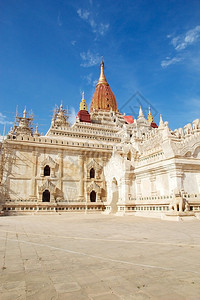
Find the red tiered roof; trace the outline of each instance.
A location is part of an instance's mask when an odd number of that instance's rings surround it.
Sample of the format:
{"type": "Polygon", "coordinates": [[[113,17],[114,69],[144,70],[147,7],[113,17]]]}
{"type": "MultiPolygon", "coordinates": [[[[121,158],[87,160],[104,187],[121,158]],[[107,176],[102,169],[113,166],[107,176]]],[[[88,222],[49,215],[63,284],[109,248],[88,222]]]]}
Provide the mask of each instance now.
{"type": "Polygon", "coordinates": [[[151,123],[151,127],[154,128],[158,128],[157,124],[155,123],[151,123]]]}
{"type": "Polygon", "coordinates": [[[79,118],[80,122],[87,122],[91,123],[90,115],[88,111],[86,110],[80,110],[77,115],[79,118]]]}
{"type": "Polygon", "coordinates": [[[132,116],[131,115],[129,116],[123,116],[123,117],[126,122],[126,123],[130,124],[134,123],[134,120],[132,116]]]}

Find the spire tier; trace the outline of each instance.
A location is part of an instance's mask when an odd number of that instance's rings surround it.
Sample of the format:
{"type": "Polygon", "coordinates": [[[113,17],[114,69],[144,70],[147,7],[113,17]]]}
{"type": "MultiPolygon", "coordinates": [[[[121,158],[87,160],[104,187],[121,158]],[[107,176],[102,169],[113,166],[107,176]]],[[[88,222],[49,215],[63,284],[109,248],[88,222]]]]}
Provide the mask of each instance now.
{"type": "Polygon", "coordinates": [[[101,64],[101,70],[99,80],[96,86],[96,87],[92,100],[90,110],[91,113],[94,110],[101,110],[108,111],[113,110],[111,111],[118,112],[116,99],[107,81],[104,72],[104,63],[102,59],[101,64]]]}

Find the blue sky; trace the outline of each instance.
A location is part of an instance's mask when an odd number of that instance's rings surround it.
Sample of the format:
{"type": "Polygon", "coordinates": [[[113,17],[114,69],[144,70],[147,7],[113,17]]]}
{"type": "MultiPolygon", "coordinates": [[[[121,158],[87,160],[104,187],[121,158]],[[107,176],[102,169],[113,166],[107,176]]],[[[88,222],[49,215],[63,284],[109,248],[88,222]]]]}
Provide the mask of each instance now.
{"type": "Polygon", "coordinates": [[[163,119],[168,121],[171,129],[182,127],[200,116],[200,1],[187,0],[162,1],[144,0],[105,1],[37,0],[32,1],[16,0],[0,1],[0,136],[6,123],[6,132],[14,120],[16,105],[20,114],[25,107],[34,113],[34,125],[39,124],[39,131],[45,133],[50,125],[52,113],[55,104],[59,105],[62,101],[64,107],[68,106],[72,120],[78,111],[82,91],[85,90],[85,98],[89,107],[100,72],[99,64],[102,55],[104,59],[106,77],[116,97],[119,109],[128,114],[131,110],[136,118],[140,100],[144,107],[145,113],[150,102],[157,124],[159,120],[159,114],[163,114],[163,119]],[[143,96],[133,98],[129,105],[123,105],[137,92],[143,96]]]}

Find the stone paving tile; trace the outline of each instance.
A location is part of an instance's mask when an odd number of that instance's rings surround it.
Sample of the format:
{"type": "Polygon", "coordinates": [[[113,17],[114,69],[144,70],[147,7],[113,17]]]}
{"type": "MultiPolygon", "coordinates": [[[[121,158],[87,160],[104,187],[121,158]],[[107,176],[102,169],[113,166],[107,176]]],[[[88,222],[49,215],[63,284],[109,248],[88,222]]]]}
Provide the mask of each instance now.
{"type": "Polygon", "coordinates": [[[77,292],[69,293],[59,293],[58,298],[60,300],[90,300],[89,296],[88,298],[88,295],[85,294],[81,291],[75,291],[77,292]]]}
{"type": "Polygon", "coordinates": [[[20,290],[25,290],[25,281],[21,281],[17,280],[19,281],[6,281],[2,282],[1,280],[1,284],[0,289],[1,293],[10,292],[8,291],[13,292],[20,290]]]}
{"type": "Polygon", "coordinates": [[[110,293],[106,293],[108,294],[93,296],[92,295],[91,300],[117,300],[122,299],[116,295],[110,293]]]}
{"type": "Polygon", "coordinates": [[[26,299],[26,295],[25,291],[21,290],[17,290],[19,291],[12,291],[2,292],[0,296],[0,299],[3,300],[24,300],[26,299]]]}
{"type": "Polygon", "coordinates": [[[81,289],[80,285],[76,282],[61,282],[59,283],[55,283],[54,286],[57,292],[62,293],[71,292],[75,292],[80,290],[81,289]]]}
{"type": "Polygon", "coordinates": [[[50,274],[49,275],[49,276],[51,280],[54,284],[61,283],[65,283],[72,282],[74,281],[74,277],[70,274],[65,274],[67,273],[62,270],[60,271],[57,270],[57,271],[50,274]]]}
{"type": "Polygon", "coordinates": [[[48,288],[42,289],[36,290],[38,289],[33,289],[32,293],[28,293],[26,294],[26,298],[24,299],[29,300],[51,300],[58,299],[58,297],[57,293],[54,288],[50,288],[50,287],[48,288]]]}
{"type": "Polygon", "coordinates": [[[114,299],[129,300],[136,299],[183,300],[200,300],[200,262],[199,258],[200,244],[200,222],[164,222],[159,220],[130,217],[118,217],[97,215],[65,214],[67,215],[44,216],[29,216],[7,217],[0,218],[0,299],[13,300],[17,299],[40,300],[46,299],[87,300],[110,300],[114,299]]]}
{"type": "Polygon", "coordinates": [[[80,286],[82,287],[82,288],[88,295],[98,293],[96,292],[101,293],[107,293],[105,292],[109,293],[111,292],[111,288],[105,283],[101,281],[102,282],[98,282],[91,284],[89,283],[85,285],[80,286]]]}

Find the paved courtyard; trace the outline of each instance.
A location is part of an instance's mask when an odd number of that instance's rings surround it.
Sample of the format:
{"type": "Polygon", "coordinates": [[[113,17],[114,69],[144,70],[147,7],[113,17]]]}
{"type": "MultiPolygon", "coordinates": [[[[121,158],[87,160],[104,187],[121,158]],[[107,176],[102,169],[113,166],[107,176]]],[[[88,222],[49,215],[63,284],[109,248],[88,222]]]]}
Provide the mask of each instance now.
{"type": "Polygon", "coordinates": [[[31,299],[37,300],[42,299],[102,300],[161,299],[171,300],[176,299],[200,299],[200,221],[173,222],[129,216],[124,217],[108,216],[97,214],[80,214],[21,216],[0,217],[0,296],[0,300],[31,299]]]}

